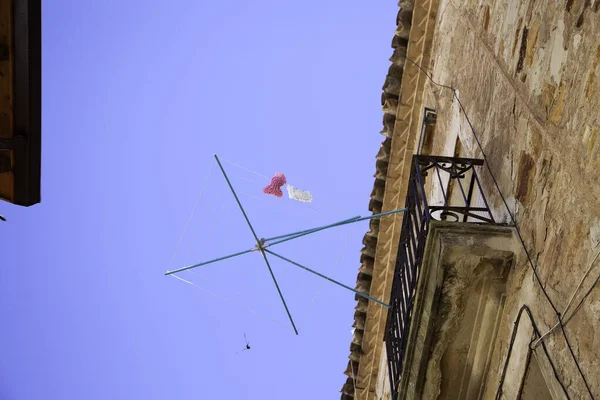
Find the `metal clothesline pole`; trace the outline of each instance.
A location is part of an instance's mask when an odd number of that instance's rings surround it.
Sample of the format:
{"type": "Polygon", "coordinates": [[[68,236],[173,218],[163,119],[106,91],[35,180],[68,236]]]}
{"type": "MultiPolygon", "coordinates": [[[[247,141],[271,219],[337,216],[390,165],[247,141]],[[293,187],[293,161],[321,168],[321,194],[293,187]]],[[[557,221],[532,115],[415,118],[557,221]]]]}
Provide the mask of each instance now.
{"type": "Polygon", "coordinates": [[[267,257],[263,249],[263,242],[258,237],[237,195],[221,163],[217,155],[214,153],[214,157],[237,203],[239,208],[243,215],[254,237],[257,247],[261,254],[268,268],[270,274],[278,292],[280,298],[284,306],[286,312],[294,330],[297,336],[298,332],[288,307],[282,294],[281,290],[273,272],[267,257]]]}
{"type": "Polygon", "coordinates": [[[348,223],[353,222],[362,217],[357,216],[345,220],[324,226],[315,228],[312,228],[304,230],[272,237],[263,240],[270,241],[275,240],[306,233],[311,233],[331,227],[337,226],[343,223],[348,223]]]}
{"type": "Polygon", "coordinates": [[[328,225],[277,236],[266,239],[259,239],[220,161],[216,153],[214,157],[241,212],[255,240],[256,247],[207,261],[166,272],[165,275],[169,275],[232,258],[255,251],[259,251],[265,262],[295,333],[298,335],[298,331],[296,327],[288,307],[267,257],[267,253],[279,258],[309,272],[385,307],[390,308],[388,304],[350,287],[329,277],[293,261],[269,250],[268,247],[331,228],[370,219],[380,218],[384,216],[406,211],[406,208],[399,209],[364,217],[357,216],[328,225]]]}
{"type": "Polygon", "coordinates": [[[377,299],[370,296],[365,293],[352,288],[340,282],[326,276],[318,272],[311,269],[283,256],[273,252],[267,249],[264,251],[270,254],[307,271],[324,279],[344,288],[353,292],[359,295],[377,303],[387,308],[391,308],[389,305],[377,299]]]}
{"type": "Polygon", "coordinates": [[[169,275],[195,268],[214,263],[220,261],[246,254],[256,250],[256,248],[251,249],[235,253],[207,261],[174,270],[165,272],[165,275],[169,275]]]}
{"type": "Polygon", "coordinates": [[[267,243],[267,246],[271,246],[304,236],[324,230],[335,227],[353,223],[371,219],[379,218],[385,216],[397,213],[407,211],[406,207],[405,208],[399,209],[387,212],[376,214],[370,216],[364,217],[357,216],[352,218],[335,223],[311,229],[300,231],[285,235],[282,235],[266,239],[262,239],[266,242],[276,239],[283,238],[283,239],[275,241],[276,242],[267,243]]]}
{"type": "MultiPolygon", "coordinates": [[[[351,219],[343,221],[337,223],[322,227],[315,228],[303,231],[302,231],[287,235],[283,238],[274,242],[267,243],[266,246],[271,246],[282,243],[318,232],[320,231],[358,221],[359,216],[351,219]]],[[[269,240],[274,240],[272,239],[265,239],[265,243],[269,240]]]]}
{"type": "MultiPolygon", "coordinates": [[[[272,237],[273,238],[259,240],[264,248],[268,247],[307,235],[313,233],[323,230],[368,219],[380,218],[380,217],[404,211],[407,209],[400,209],[384,213],[376,214],[366,217],[361,217],[359,216],[351,218],[332,224],[320,227],[300,231],[289,234],[272,237]],[[286,238],[281,240],[270,243],[266,243],[267,241],[280,238],[286,238]]],[[[235,253],[207,261],[166,272],[165,275],[169,275],[191,269],[203,266],[227,259],[232,258],[255,251],[260,251],[260,246],[254,248],[235,253]]]]}

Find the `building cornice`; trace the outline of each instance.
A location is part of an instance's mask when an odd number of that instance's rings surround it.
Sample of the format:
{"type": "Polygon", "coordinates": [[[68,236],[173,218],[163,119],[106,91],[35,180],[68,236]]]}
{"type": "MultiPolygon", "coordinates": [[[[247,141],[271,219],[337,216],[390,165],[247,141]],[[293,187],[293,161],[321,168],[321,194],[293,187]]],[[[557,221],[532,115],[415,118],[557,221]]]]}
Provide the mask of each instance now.
{"type": "MultiPolygon", "coordinates": [[[[419,128],[419,118],[422,102],[425,78],[414,64],[405,61],[406,56],[421,66],[429,65],[431,44],[435,23],[438,0],[403,0],[399,2],[400,9],[396,18],[397,27],[392,43],[394,50],[382,94],[382,104],[384,113],[382,133],[385,137],[376,158],[375,182],[368,209],[374,213],[390,211],[403,207],[410,169],[408,165],[412,156],[419,128]]],[[[345,373],[348,378],[342,389],[342,400],[357,398],[363,400],[375,399],[376,385],[383,345],[383,338],[388,310],[356,295],[357,304],[354,316],[355,333],[350,348],[351,352],[345,373]]],[[[363,238],[364,247],[361,251],[361,265],[357,279],[357,289],[366,291],[371,296],[388,302],[396,258],[402,217],[399,213],[377,220],[372,220],[368,231],[363,238]]]]}

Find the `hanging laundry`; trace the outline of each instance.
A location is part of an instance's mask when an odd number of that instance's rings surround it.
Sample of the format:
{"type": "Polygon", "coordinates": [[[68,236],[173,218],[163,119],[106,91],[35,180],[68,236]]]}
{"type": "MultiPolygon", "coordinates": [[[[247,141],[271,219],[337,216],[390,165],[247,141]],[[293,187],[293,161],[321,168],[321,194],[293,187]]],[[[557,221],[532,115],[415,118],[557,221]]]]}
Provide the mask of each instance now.
{"type": "Polygon", "coordinates": [[[301,190],[294,187],[290,185],[287,185],[288,197],[291,199],[296,200],[302,202],[312,202],[312,194],[308,191],[301,190]]]}
{"type": "Polygon", "coordinates": [[[263,188],[263,192],[266,194],[270,194],[280,198],[283,196],[282,187],[286,186],[289,198],[297,201],[304,202],[312,202],[312,194],[308,191],[302,190],[294,187],[288,184],[285,175],[279,172],[272,177],[269,185],[263,188]]]}
{"type": "Polygon", "coordinates": [[[282,193],[281,187],[287,184],[285,175],[283,173],[277,172],[274,177],[272,177],[269,185],[263,188],[263,192],[266,194],[270,194],[275,196],[279,198],[283,196],[283,191],[282,193]]]}

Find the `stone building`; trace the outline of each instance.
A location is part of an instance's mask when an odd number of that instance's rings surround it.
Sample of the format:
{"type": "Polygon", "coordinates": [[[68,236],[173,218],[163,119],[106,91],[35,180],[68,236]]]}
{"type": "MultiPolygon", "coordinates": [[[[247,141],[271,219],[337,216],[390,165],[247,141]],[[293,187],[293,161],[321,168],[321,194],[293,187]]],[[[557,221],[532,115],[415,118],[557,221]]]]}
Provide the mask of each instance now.
{"type": "Polygon", "coordinates": [[[592,399],[600,396],[600,265],[600,140],[600,0],[402,0],[397,18],[391,63],[382,93],[384,140],[377,155],[375,181],[369,206],[373,214],[407,207],[407,212],[372,221],[363,241],[357,288],[391,305],[390,310],[358,297],[354,317],[354,333],[341,399],[592,399]]]}
{"type": "Polygon", "coordinates": [[[22,206],[29,206],[40,202],[41,158],[41,0],[0,0],[0,199],[22,206]]]}

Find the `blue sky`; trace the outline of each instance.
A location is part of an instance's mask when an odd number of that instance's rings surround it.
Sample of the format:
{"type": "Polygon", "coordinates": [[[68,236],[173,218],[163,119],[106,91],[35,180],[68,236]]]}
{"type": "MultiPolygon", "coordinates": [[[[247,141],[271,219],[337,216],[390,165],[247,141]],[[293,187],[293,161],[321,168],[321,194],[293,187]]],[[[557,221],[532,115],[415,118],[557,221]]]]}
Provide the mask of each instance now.
{"type": "MultiPolygon", "coordinates": [[[[212,153],[219,154],[260,236],[271,236],[368,213],[367,208],[381,135],[380,91],[388,68],[397,2],[321,1],[301,2],[253,1],[114,1],[94,2],[59,0],[43,3],[43,140],[42,203],[28,209],[0,203],[0,211],[9,221],[0,225],[3,260],[0,270],[0,398],[9,400],[68,399],[334,399],[344,381],[355,303],[353,294],[275,259],[272,264],[301,335],[295,337],[264,263],[255,253],[180,275],[215,295],[164,275],[173,257],[173,268],[253,247],[252,237],[215,164],[212,153]],[[315,201],[309,205],[261,194],[265,179],[232,163],[267,176],[283,171],[291,184],[312,191],[315,201]],[[205,189],[177,254],[172,256],[207,175],[205,189]],[[244,347],[244,332],[252,344],[251,351],[235,354],[244,347]]],[[[366,223],[357,226],[340,228],[282,245],[276,251],[354,287],[366,223]]]]}

